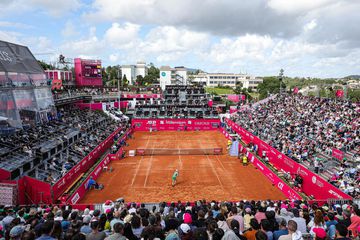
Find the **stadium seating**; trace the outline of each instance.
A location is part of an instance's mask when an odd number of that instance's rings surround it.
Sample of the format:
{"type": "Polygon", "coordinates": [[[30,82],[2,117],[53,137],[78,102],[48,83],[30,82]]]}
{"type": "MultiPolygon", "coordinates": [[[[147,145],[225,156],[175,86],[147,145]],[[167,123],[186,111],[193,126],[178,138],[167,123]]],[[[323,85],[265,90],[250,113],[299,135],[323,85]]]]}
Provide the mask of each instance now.
{"type": "Polygon", "coordinates": [[[359,106],[355,103],[339,100],[323,99],[298,95],[282,95],[265,102],[239,112],[231,117],[241,126],[266,141],[271,145],[294,160],[303,164],[315,172],[315,163],[319,169],[318,173],[348,194],[355,197],[360,195],[359,187],[360,137],[359,106]],[[345,159],[337,159],[333,157],[332,151],[338,149],[345,153],[345,159]]]}
{"type": "MultiPolygon", "coordinates": [[[[0,143],[0,168],[5,170],[11,172],[11,179],[16,179],[22,176],[27,175],[46,181],[51,173],[51,183],[55,182],[88,154],[100,143],[108,137],[115,129],[119,127],[119,123],[102,113],[97,111],[80,110],[68,105],[67,108],[59,109],[57,118],[38,126],[34,126],[24,130],[20,130],[11,135],[1,136],[0,143]]],[[[120,124],[125,127],[127,122],[123,120],[120,124]]]]}
{"type": "Polygon", "coordinates": [[[166,87],[164,94],[164,100],[143,100],[137,101],[136,105],[135,118],[204,118],[218,118],[218,114],[215,108],[208,106],[208,98],[203,87],[189,86],[170,85],[166,87]]]}

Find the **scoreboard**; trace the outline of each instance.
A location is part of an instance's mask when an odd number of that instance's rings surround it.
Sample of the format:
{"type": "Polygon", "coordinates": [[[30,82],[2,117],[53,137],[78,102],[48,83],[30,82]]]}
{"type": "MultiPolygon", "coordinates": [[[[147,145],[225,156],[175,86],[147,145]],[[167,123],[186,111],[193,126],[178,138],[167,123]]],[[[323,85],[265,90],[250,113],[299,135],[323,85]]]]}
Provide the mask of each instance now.
{"type": "Polygon", "coordinates": [[[77,86],[99,87],[103,85],[102,78],[102,71],[101,60],[93,60],[76,58],[74,59],[75,65],[75,77],[77,86]]]}
{"type": "Polygon", "coordinates": [[[84,62],[82,67],[83,69],[83,75],[86,77],[92,78],[96,78],[101,77],[101,62],[100,64],[96,63],[92,63],[84,62]]]}

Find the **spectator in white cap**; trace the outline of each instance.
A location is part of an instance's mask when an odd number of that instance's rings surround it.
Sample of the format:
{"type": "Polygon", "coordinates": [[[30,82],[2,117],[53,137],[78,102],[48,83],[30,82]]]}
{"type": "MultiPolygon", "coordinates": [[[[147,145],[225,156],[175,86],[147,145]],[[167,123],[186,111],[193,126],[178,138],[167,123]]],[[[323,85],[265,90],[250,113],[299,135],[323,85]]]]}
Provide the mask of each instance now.
{"type": "Polygon", "coordinates": [[[91,220],[91,216],[89,215],[85,215],[83,218],[83,224],[80,229],[80,232],[86,235],[90,233],[91,233],[91,227],[89,225],[91,220]]]}
{"type": "Polygon", "coordinates": [[[13,227],[10,231],[10,235],[9,233],[11,239],[13,240],[17,240],[21,239],[22,235],[24,231],[24,227],[22,226],[17,226],[13,227]]]}

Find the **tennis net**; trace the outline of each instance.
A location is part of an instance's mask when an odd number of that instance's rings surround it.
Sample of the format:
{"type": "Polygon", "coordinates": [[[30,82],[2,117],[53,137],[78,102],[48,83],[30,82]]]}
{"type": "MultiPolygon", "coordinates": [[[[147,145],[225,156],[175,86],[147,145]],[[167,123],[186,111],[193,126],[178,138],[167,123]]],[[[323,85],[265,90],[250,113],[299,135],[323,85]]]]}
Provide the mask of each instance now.
{"type": "Polygon", "coordinates": [[[212,148],[192,149],[180,149],[160,148],[152,148],[150,149],[136,149],[136,155],[144,156],[147,155],[219,155],[223,154],[223,149],[221,148],[212,148]]]}

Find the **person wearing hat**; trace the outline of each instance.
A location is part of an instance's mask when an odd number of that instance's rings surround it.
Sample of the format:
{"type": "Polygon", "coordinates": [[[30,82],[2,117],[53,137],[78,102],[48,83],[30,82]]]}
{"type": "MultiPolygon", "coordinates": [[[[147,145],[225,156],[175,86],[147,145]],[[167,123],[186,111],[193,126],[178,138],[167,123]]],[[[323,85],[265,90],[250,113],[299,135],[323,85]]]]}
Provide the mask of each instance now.
{"type": "MultiPolygon", "coordinates": [[[[245,209],[245,213],[243,219],[244,217],[244,229],[246,230],[250,228],[251,219],[255,218],[254,217],[252,214],[251,209],[250,207],[246,207],[245,209]]],[[[257,221],[256,218],[255,220],[257,221]]]]}
{"type": "Polygon", "coordinates": [[[89,225],[91,220],[91,216],[89,215],[85,215],[83,218],[83,224],[80,229],[80,232],[86,235],[91,233],[91,227],[89,225]]]}
{"type": "Polygon", "coordinates": [[[178,169],[176,169],[172,176],[172,186],[174,187],[176,183],[178,175],[179,175],[179,173],[178,169]]]}
{"type": "Polygon", "coordinates": [[[18,226],[13,227],[10,231],[10,234],[9,235],[12,240],[17,240],[21,239],[22,235],[24,231],[24,228],[23,227],[18,225],[18,226]]]}
{"type": "Polygon", "coordinates": [[[182,223],[179,228],[180,229],[179,233],[181,237],[181,240],[188,240],[192,239],[192,235],[193,235],[191,228],[188,224],[184,223],[182,223]],[[181,231],[181,235],[180,233],[181,231]]]}

